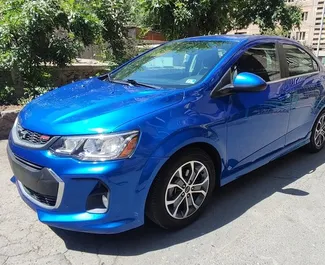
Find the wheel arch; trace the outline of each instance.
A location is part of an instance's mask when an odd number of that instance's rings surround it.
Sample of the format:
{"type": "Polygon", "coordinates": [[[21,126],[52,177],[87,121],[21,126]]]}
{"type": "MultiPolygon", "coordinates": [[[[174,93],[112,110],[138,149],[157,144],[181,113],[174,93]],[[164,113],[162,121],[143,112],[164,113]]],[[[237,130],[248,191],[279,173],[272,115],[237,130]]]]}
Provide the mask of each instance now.
{"type": "Polygon", "coordinates": [[[181,146],[172,153],[168,157],[162,158],[157,157],[153,157],[147,162],[148,166],[145,167],[144,179],[139,183],[139,189],[143,189],[143,184],[147,186],[147,193],[145,197],[145,201],[146,201],[151,188],[154,181],[159,173],[163,169],[167,162],[177,156],[181,153],[186,151],[186,149],[193,148],[198,148],[204,151],[209,155],[213,162],[215,167],[216,179],[216,187],[220,186],[221,174],[224,167],[224,163],[219,151],[212,144],[205,141],[195,141],[181,146]],[[150,172],[151,175],[149,180],[147,174],[150,172]],[[153,169],[152,164],[156,164],[153,169]]]}
{"type": "MultiPolygon", "coordinates": [[[[220,178],[216,180],[216,184],[220,183],[221,174],[224,169],[226,161],[226,153],[225,136],[222,131],[222,129],[219,133],[200,127],[192,128],[180,130],[169,136],[161,143],[151,155],[151,158],[160,158],[164,161],[162,163],[153,169],[154,168],[149,169],[154,173],[150,176],[150,186],[159,172],[168,161],[186,149],[193,147],[199,148],[206,152],[211,158],[214,163],[216,171],[216,176],[220,178]]],[[[149,166],[147,162],[146,170],[149,166]]],[[[149,176],[144,176],[145,178],[149,176]]]]}
{"type": "Polygon", "coordinates": [[[148,199],[155,180],[158,174],[162,171],[169,161],[178,156],[183,152],[186,152],[187,149],[191,149],[196,148],[202,150],[207,153],[213,162],[215,169],[215,188],[221,187],[220,186],[222,167],[222,160],[220,154],[216,148],[212,145],[208,143],[203,141],[198,141],[200,142],[194,142],[183,146],[176,151],[167,159],[166,159],[155,173],[153,177],[144,200],[144,214],[147,214],[148,206],[148,199]]]}
{"type": "Polygon", "coordinates": [[[315,113],[313,122],[311,130],[312,130],[313,127],[320,114],[325,110],[325,91],[324,93],[320,98],[314,108],[314,113],[315,113]]]}
{"type": "Polygon", "coordinates": [[[321,114],[324,110],[325,112],[325,104],[320,108],[319,109],[319,110],[317,114],[316,113],[313,123],[313,127],[318,118],[321,114]]]}
{"type": "MultiPolygon", "coordinates": [[[[185,149],[196,148],[200,149],[207,153],[213,162],[214,166],[215,166],[216,180],[216,184],[220,186],[220,179],[222,166],[222,162],[221,157],[217,149],[212,145],[206,142],[194,142],[186,145],[177,150],[165,163],[177,156],[181,153],[186,151],[187,150],[185,149]]],[[[158,172],[158,174],[161,169],[162,171],[163,166],[162,166],[158,172]]]]}
{"type": "Polygon", "coordinates": [[[145,214],[147,201],[149,194],[156,177],[168,161],[186,149],[192,147],[197,147],[202,149],[215,161],[216,175],[216,186],[220,184],[221,174],[224,168],[226,156],[226,150],[225,141],[219,138],[223,138],[221,131],[219,131],[220,137],[213,131],[200,127],[190,128],[181,130],[167,137],[155,150],[148,159],[146,164],[143,169],[140,179],[138,181],[137,190],[142,202],[142,209],[145,214]]]}

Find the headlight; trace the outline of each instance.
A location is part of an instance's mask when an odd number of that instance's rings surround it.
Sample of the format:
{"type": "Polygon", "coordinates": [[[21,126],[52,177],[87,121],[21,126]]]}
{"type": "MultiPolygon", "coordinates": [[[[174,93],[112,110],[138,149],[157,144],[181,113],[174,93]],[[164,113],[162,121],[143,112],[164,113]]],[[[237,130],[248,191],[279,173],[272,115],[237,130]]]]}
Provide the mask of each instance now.
{"type": "Polygon", "coordinates": [[[133,153],[137,144],[139,136],[139,132],[135,131],[125,133],[117,134],[97,135],[85,136],[80,136],[62,137],[55,142],[50,148],[55,154],[72,156],[78,159],[88,161],[103,161],[108,160],[125,158],[130,157],[133,153]]]}

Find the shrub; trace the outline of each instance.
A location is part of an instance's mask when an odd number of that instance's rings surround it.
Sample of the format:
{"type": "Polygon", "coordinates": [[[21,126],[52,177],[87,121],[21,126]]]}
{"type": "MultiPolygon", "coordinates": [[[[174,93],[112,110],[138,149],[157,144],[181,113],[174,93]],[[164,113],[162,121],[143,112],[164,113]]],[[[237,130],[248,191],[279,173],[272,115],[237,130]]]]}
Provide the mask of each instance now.
{"type": "MultiPolygon", "coordinates": [[[[96,43],[109,43],[107,48],[112,52],[113,60],[123,60],[129,56],[124,54],[129,50],[126,44],[126,31],[124,27],[127,22],[130,5],[127,0],[89,0],[85,1],[71,0],[0,0],[0,70],[10,71],[10,77],[14,88],[13,93],[16,98],[25,98],[26,89],[32,94],[32,87],[50,87],[45,66],[51,64],[61,67],[71,62],[82,50],[85,46],[96,43]]],[[[11,97],[5,86],[0,84],[0,92],[2,96],[8,95],[8,99],[1,101],[7,101],[11,97]]]]}
{"type": "Polygon", "coordinates": [[[6,105],[15,104],[16,102],[16,100],[14,96],[14,88],[9,86],[4,86],[4,87],[0,89],[0,105],[6,105]]]}

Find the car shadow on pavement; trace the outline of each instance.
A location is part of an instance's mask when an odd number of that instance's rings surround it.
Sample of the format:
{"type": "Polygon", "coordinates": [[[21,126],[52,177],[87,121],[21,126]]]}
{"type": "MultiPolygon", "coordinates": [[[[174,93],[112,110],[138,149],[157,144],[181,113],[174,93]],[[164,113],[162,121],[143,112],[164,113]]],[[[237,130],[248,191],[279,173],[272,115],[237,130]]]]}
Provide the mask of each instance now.
{"type": "Polygon", "coordinates": [[[101,235],[81,233],[61,230],[62,229],[52,228],[55,233],[64,240],[67,249],[105,255],[133,256],[156,250],[165,248],[197,238],[214,231],[238,218],[252,207],[272,195],[279,192],[291,196],[308,196],[308,192],[292,188],[285,187],[305,175],[312,173],[325,162],[325,150],[315,154],[307,154],[300,150],[294,152],[268,164],[217,190],[206,210],[200,218],[193,224],[182,230],[171,232],[160,229],[150,222],[147,222],[145,226],[130,231],[115,235],[101,235]]]}

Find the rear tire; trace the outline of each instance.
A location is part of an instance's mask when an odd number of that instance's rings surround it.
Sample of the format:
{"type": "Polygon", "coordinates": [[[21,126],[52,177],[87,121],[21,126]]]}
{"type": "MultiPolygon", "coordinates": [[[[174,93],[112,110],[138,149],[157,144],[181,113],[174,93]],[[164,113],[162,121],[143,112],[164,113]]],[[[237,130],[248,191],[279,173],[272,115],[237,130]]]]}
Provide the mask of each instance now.
{"type": "Polygon", "coordinates": [[[198,148],[187,148],[167,161],[156,177],[151,187],[147,201],[146,210],[147,216],[156,224],[165,229],[177,229],[182,228],[192,223],[197,219],[208,202],[215,187],[216,176],[214,163],[206,152],[198,148]]]}
{"type": "Polygon", "coordinates": [[[325,144],[325,110],[323,110],[317,118],[315,122],[311,133],[310,142],[306,147],[307,151],[311,152],[309,153],[314,153],[318,152],[323,149],[323,148],[325,144]]]}

